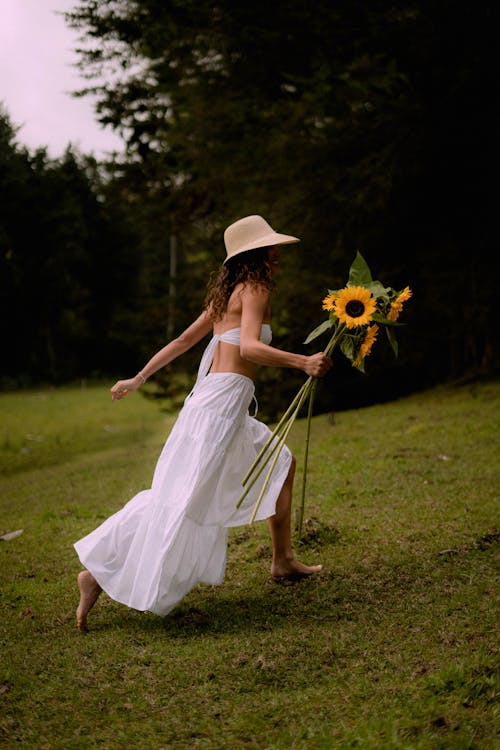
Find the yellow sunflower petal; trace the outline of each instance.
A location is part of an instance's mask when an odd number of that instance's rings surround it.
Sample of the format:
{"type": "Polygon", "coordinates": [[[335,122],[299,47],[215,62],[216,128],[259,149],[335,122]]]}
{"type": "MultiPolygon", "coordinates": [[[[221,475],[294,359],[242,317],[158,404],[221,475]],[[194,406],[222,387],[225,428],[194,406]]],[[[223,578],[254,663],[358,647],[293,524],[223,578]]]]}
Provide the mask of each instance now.
{"type": "Polygon", "coordinates": [[[412,296],[412,292],[410,288],[410,287],[407,286],[399,295],[397,299],[401,303],[406,301],[412,296]]]}
{"type": "Polygon", "coordinates": [[[401,311],[403,307],[403,302],[407,301],[412,295],[411,289],[409,287],[405,287],[405,288],[397,297],[391,304],[390,309],[387,315],[387,319],[391,321],[397,320],[401,311]]]}
{"type": "Polygon", "coordinates": [[[371,320],[376,308],[376,299],[372,297],[371,292],[363,286],[351,286],[340,290],[334,302],[334,311],[340,322],[345,324],[347,328],[353,328],[368,324],[371,320]]]}
{"type": "Polygon", "coordinates": [[[387,320],[392,321],[396,321],[398,318],[402,308],[402,306],[397,304],[396,301],[392,301],[390,309],[387,315],[387,320]]]}
{"type": "Polygon", "coordinates": [[[365,337],[361,345],[355,360],[353,364],[356,366],[360,365],[364,358],[370,354],[372,347],[376,339],[378,334],[379,326],[374,324],[367,328],[365,337]]]}
{"type": "Polygon", "coordinates": [[[323,299],[322,308],[322,309],[330,311],[334,309],[334,303],[337,296],[336,294],[329,294],[323,299]]]}

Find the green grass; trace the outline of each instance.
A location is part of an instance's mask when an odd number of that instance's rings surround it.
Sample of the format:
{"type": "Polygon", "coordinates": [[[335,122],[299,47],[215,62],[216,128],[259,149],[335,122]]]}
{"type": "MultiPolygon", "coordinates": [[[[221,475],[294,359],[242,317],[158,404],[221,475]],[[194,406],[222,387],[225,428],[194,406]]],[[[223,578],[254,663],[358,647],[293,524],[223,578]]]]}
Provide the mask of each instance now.
{"type": "MultiPolygon", "coordinates": [[[[71,545],[148,484],[160,449],[173,420],[161,414],[156,404],[135,396],[113,405],[104,389],[67,389],[0,396],[3,429],[0,531],[25,530],[18,538],[0,543],[1,607],[0,746],[41,750],[204,748],[312,749],[357,748],[364,750],[491,750],[497,746],[498,647],[495,560],[498,549],[498,445],[499,383],[451,389],[440,388],[396,402],[313,419],[305,537],[296,550],[304,562],[324,562],[322,574],[292,587],[274,584],[268,574],[270,548],[265,524],[231,530],[226,581],[219,587],[199,586],[165,619],[127,609],[103,596],[91,614],[91,634],[81,636],[74,627],[75,577],[80,567],[71,545]]],[[[289,442],[300,458],[305,425],[298,421],[289,442]]]]}

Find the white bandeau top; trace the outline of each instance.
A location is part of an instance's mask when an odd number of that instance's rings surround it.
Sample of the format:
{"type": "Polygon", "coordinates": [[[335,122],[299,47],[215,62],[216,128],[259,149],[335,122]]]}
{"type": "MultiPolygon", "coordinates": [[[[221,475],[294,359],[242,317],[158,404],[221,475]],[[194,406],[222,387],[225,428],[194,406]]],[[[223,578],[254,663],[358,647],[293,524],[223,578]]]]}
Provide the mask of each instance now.
{"type": "MultiPolygon", "coordinates": [[[[206,348],[202,356],[195,385],[193,391],[199,383],[208,373],[212,364],[217,346],[221,342],[231,344],[236,346],[240,346],[240,327],[236,327],[219,334],[214,334],[206,348]]],[[[272,332],[270,324],[262,324],[261,329],[260,341],[266,344],[270,344],[272,339],[272,332]]]]}
{"type": "MultiPolygon", "coordinates": [[[[214,334],[213,338],[217,338],[220,341],[239,346],[240,342],[240,337],[241,327],[236,327],[219,334],[214,334]]],[[[272,333],[270,324],[262,324],[261,328],[260,341],[266,344],[270,344],[272,339],[272,333]]]]}

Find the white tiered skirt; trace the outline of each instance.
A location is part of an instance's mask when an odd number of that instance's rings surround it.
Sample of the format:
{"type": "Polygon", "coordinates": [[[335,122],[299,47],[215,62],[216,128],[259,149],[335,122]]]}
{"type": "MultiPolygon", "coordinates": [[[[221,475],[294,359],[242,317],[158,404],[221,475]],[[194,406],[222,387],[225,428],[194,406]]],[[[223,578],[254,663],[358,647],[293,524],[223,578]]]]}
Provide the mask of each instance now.
{"type": "MultiPolygon", "coordinates": [[[[165,615],[198,583],[220,584],[225,576],[227,528],[248,523],[267,471],[263,472],[240,508],[235,508],[243,490],[241,480],[270,436],[270,430],[261,422],[248,415],[248,408],[254,396],[254,384],[248,377],[231,373],[208,374],[187,399],[160,455],[150,489],[140,492],[119,511],[74,545],[80,560],[111,598],[135,609],[165,615]]],[[[292,455],[285,445],[280,455],[256,516],[257,521],[275,514],[276,501],[289,471],[292,455]]]]}

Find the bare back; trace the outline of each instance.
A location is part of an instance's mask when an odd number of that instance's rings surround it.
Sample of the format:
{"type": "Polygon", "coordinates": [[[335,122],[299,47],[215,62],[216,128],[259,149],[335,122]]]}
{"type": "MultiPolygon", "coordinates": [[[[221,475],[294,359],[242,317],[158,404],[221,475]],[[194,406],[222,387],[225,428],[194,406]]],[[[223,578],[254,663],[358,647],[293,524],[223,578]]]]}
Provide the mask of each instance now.
{"type": "MultiPolygon", "coordinates": [[[[263,323],[270,323],[270,312],[269,293],[265,292],[265,304],[261,305],[261,309],[256,310],[247,303],[248,295],[253,293],[249,285],[238,284],[233,291],[229,300],[226,312],[221,320],[214,325],[214,334],[220,334],[234,328],[242,328],[243,324],[257,340],[260,336],[260,331],[263,323]]],[[[240,347],[220,341],[215,354],[211,370],[216,373],[231,372],[247,376],[253,380],[255,378],[256,364],[244,359],[240,353],[240,347]]]]}

